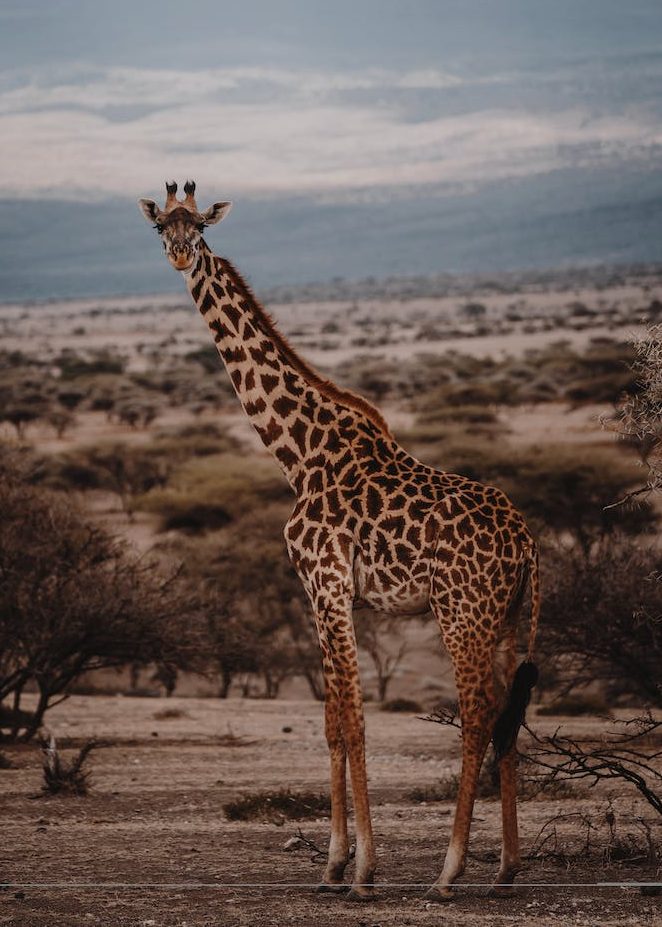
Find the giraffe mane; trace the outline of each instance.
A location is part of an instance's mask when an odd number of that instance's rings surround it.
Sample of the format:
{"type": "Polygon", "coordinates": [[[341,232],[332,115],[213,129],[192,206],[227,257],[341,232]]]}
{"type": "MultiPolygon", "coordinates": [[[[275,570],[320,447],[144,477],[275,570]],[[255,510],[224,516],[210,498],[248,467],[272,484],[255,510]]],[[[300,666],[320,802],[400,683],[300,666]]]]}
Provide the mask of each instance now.
{"type": "Polygon", "coordinates": [[[331,380],[325,377],[299,355],[287,339],[278,328],[275,320],[261,304],[239,272],[229,260],[215,256],[220,263],[222,271],[230,276],[238,291],[247,299],[251,301],[265,333],[274,343],[277,348],[312,387],[316,389],[326,398],[343,406],[362,413],[388,437],[392,437],[389,426],[377,408],[362,396],[348,389],[340,388],[331,380]]]}

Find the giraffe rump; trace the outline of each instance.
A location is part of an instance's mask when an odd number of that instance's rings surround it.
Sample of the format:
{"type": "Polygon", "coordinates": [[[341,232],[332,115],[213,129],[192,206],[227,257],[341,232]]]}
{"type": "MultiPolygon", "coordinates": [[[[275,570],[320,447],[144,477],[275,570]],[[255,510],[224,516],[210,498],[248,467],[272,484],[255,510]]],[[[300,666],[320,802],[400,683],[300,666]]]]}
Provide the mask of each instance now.
{"type": "Polygon", "coordinates": [[[526,709],[530,701],[532,690],[538,681],[539,673],[536,665],[527,659],[519,665],[515,675],[506,706],[498,717],[493,730],[492,739],[497,759],[501,759],[512,747],[516,740],[519,729],[525,719],[526,709]]]}

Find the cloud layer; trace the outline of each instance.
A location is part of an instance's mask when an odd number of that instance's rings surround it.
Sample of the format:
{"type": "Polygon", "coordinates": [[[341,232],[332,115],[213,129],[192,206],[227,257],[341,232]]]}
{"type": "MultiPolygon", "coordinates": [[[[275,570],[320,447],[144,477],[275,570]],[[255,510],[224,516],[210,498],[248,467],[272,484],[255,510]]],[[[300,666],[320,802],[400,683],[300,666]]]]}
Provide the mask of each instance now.
{"type": "Polygon", "coordinates": [[[472,78],[433,69],[399,72],[373,69],[334,73],[305,70],[242,68],[192,70],[116,68],[93,71],[78,67],[63,73],[28,77],[6,73],[0,85],[0,196],[19,198],[45,196],[85,199],[144,194],[159,190],[164,178],[193,176],[211,196],[257,196],[305,193],[327,197],[369,195],[404,187],[473,188],[481,182],[539,174],[565,167],[605,166],[624,162],[651,165],[662,147],[662,119],[655,105],[625,100],[609,106],[585,102],[591,95],[556,94],[568,75],[534,79],[536,94],[523,92],[524,77],[505,74],[472,78]]]}

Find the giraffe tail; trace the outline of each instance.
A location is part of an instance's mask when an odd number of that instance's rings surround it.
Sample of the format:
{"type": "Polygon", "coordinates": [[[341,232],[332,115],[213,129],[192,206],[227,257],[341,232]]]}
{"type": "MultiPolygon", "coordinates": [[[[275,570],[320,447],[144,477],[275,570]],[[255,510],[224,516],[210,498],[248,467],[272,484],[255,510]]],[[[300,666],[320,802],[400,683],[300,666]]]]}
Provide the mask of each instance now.
{"type": "Polygon", "coordinates": [[[537,546],[532,541],[527,551],[531,594],[531,613],[529,637],[526,660],[521,663],[515,674],[506,706],[498,717],[493,730],[492,739],[497,759],[501,759],[513,746],[516,741],[519,729],[525,719],[526,709],[530,701],[532,691],[538,680],[538,669],[532,659],[538,623],[540,608],[539,567],[537,546]]]}

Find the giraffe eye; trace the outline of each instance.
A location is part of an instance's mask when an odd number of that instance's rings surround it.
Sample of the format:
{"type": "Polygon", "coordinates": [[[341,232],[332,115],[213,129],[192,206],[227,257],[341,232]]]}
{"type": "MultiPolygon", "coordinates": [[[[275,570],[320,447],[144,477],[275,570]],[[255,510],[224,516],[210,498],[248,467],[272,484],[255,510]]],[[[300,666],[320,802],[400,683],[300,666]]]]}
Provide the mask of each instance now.
{"type": "Polygon", "coordinates": [[[156,223],[154,226],[154,227],[157,231],[158,234],[162,234],[163,230],[163,225],[156,223]]]}
{"type": "Polygon", "coordinates": [[[205,227],[205,223],[199,223],[197,226],[197,228],[198,232],[202,233],[204,230],[206,226],[205,227]]]}

